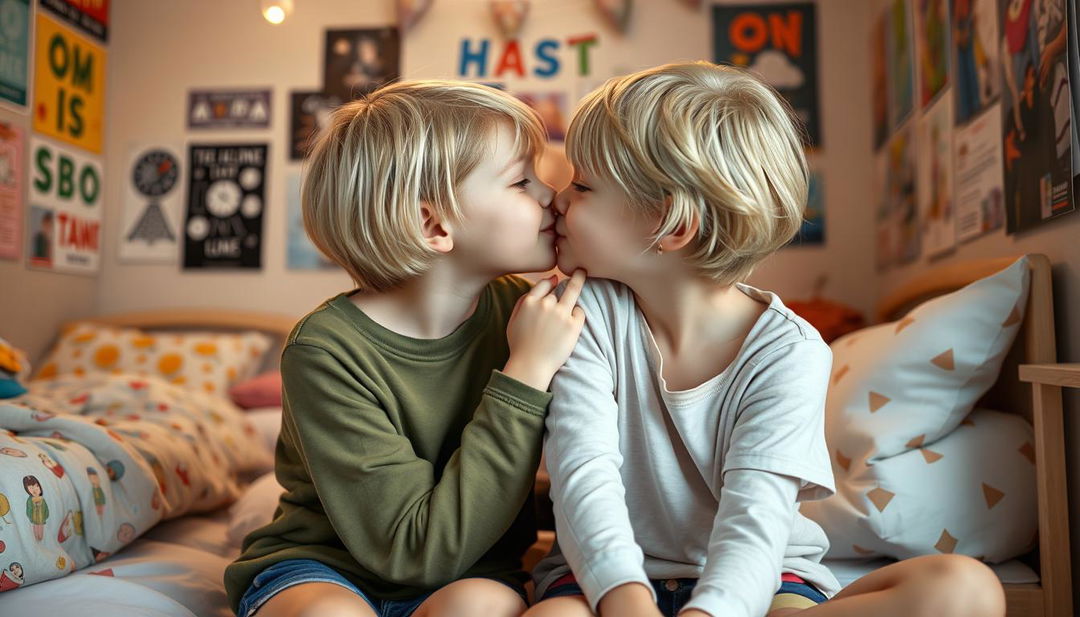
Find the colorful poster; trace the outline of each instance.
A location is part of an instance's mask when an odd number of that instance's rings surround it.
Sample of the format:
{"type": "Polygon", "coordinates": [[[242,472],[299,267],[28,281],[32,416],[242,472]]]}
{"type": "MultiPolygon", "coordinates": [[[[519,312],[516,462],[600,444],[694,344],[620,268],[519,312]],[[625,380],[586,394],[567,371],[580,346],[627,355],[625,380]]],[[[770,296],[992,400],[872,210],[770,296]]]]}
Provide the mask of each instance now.
{"type": "Polygon", "coordinates": [[[917,192],[923,251],[929,258],[951,251],[956,245],[955,214],[953,187],[953,143],[952,138],[953,122],[953,103],[950,93],[945,93],[920,118],[918,123],[917,192]]]}
{"type": "Polygon", "coordinates": [[[1075,210],[1072,194],[1071,120],[1072,106],[1066,51],[1068,34],[1065,0],[1002,0],[999,6],[1002,20],[1004,84],[1002,100],[1006,219],[1008,233],[1027,230],[1045,221],[1075,210]]]}
{"type": "Polygon", "coordinates": [[[41,11],[36,16],[33,131],[52,137],[94,153],[101,153],[102,147],[105,92],[105,76],[106,54],[103,48],[54,21],[41,11]]]}
{"type": "Polygon", "coordinates": [[[73,26],[103,43],[108,43],[108,16],[110,0],[39,0],[41,7],[73,26]]]}
{"type": "Polygon", "coordinates": [[[264,129],[270,126],[271,100],[271,89],[259,89],[255,90],[189,90],[187,122],[190,129],[264,129]]]}
{"type": "Polygon", "coordinates": [[[871,84],[873,132],[873,147],[876,152],[885,142],[888,136],[890,129],[888,88],[889,82],[887,58],[887,46],[886,33],[888,25],[887,12],[882,12],[874,22],[870,43],[870,52],[872,76],[871,84]]]}
{"type": "Polygon", "coordinates": [[[304,228],[301,206],[301,174],[297,172],[292,172],[288,174],[286,183],[288,219],[287,232],[287,268],[292,269],[331,269],[337,267],[334,263],[326,259],[320,251],[316,248],[307,235],[304,228]]]}
{"type": "Polygon", "coordinates": [[[290,93],[291,105],[291,117],[289,135],[289,159],[295,161],[304,159],[319,132],[329,124],[331,112],[342,103],[336,96],[316,91],[294,91],[290,93]]]}
{"type": "Polygon", "coordinates": [[[822,148],[818,96],[818,78],[816,32],[816,6],[812,3],[791,3],[760,5],[716,5],[712,7],[714,62],[744,67],[758,74],[788,100],[805,127],[809,148],[822,148]]]}
{"type": "Polygon", "coordinates": [[[565,141],[568,126],[566,94],[561,92],[517,92],[514,96],[535,110],[543,121],[549,141],[560,143],[565,141]]]}
{"type": "Polygon", "coordinates": [[[910,39],[909,14],[907,0],[892,0],[888,13],[887,41],[887,53],[889,82],[889,104],[891,125],[895,130],[905,121],[912,111],[913,103],[913,74],[912,47],[910,39]]]}
{"type": "Polygon", "coordinates": [[[1000,105],[994,105],[965,126],[956,128],[954,134],[954,150],[956,210],[956,235],[959,242],[967,241],[1004,226],[1004,205],[1002,167],[1001,112],[1000,105]]]}
{"type": "Polygon", "coordinates": [[[1000,40],[998,34],[998,22],[996,0],[950,0],[952,7],[952,40],[955,68],[955,120],[957,125],[966,124],[998,99],[1001,87],[1000,40]]]}
{"type": "Polygon", "coordinates": [[[0,100],[6,101],[16,106],[19,111],[24,111],[27,106],[28,82],[29,38],[31,9],[30,0],[0,0],[0,69],[0,100]]]}
{"type": "Polygon", "coordinates": [[[394,27],[371,29],[327,30],[325,36],[324,72],[323,90],[343,101],[348,101],[370,92],[382,85],[395,80],[399,77],[400,42],[398,29],[394,27]]]}
{"type": "Polygon", "coordinates": [[[810,171],[807,204],[803,218],[803,222],[791,245],[825,245],[825,208],[823,194],[823,182],[822,175],[816,171],[810,171]]]}
{"type": "Polygon", "coordinates": [[[101,159],[33,135],[30,140],[30,211],[28,243],[29,263],[30,267],[80,274],[94,274],[99,270],[104,192],[104,177],[101,159]]]}
{"type": "Polygon", "coordinates": [[[950,57],[948,40],[950,24],[948,8],[948,0],[915,0],[915,29],[917,50],[920,100],[921,107],[926,108],[937,96],[948,83],[950,57]]]}
{"type": "Polygon", "coordinates": [[[141,145],[129,149],[127,158],[123,220],[121,229],[119,255],[121,260],[132,262],[174,263],[178,262],[183,213],[182,194],[182,143],[141,145]]]}
{"type": "Polygon", "coordinates": [[[22,222],[24,214],[24,206],[22,189],[24,145],[24,130],[15,124],[0,123],[0,259],[18,260],[21,248],[22,222]]]}
{"type": "Polygon", "coordinates": [[[897,133],[892,139],[888,148],[886,179],[889,215],[892,228],[892,246],[894,250],[893,260],[900,265],[911,263],[919,257],[921,250],[920,226],[916,201],[916,177],[910,126],[897,133]]]}
{"type": "Polygon", "coordinates": [[[219,145],[190,145],[188,169],[189,178],[187,207],[185,222],[184,268],[244,268],[257,269],[261,267],[263,215],[265,202],[265,180],[268,144],[219,145]]]}

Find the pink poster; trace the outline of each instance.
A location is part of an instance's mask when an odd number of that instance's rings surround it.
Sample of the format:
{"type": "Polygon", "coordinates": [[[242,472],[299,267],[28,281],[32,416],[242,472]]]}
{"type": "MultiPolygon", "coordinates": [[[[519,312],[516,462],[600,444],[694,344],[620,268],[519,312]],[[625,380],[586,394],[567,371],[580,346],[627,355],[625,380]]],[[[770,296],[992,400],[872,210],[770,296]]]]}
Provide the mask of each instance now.
{"type": "Polygon", "coordinates": [[[0,123],[0,259],[8,259],[17,260],[20,253],[20,241],[22,234],[23,207],[21,186],[24,134],[21,128],[12,124],[0,123]]]}

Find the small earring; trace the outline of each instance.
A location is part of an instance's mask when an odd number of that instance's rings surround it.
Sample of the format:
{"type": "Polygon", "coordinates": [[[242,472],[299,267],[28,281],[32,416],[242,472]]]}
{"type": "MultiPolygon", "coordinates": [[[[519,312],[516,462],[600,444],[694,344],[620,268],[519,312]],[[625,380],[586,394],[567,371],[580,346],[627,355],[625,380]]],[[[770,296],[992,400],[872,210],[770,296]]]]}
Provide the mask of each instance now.
{"type": "Polygon", "coordinates": [[[659,255],[663,253],[663,249],[661,245],[657,245],[657,254],[659,255]]]}

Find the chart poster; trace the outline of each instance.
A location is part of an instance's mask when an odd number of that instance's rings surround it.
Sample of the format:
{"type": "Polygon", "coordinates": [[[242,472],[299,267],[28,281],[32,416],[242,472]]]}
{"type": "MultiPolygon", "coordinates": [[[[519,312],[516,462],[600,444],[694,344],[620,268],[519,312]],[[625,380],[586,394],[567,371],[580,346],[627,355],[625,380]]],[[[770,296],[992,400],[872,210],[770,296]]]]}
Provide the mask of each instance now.
{"type": "Polygon", "coordinates": [[[1002,22],[1004,85],[1002,99],[1006,217],[1007,233],[1027,230],[1048,220],[1075,211],[1072,193],[1071,115],[1072,104],[1067,61],[1067,25],[1065,0],[1002,0],[999,6],[1002,22]]]}
{"type": "Polygon", "coordinates": [[[182,158],[183,146],[178,144],[151,143],[130,148],[127,157],[123,217],[119,244],[119,258],[127,262],[162,263],[174,263],[178,262],[183,212],[182,187],[183,183],[182,158]]]}
{"type": "Polygon", "coordinates": [[[915,27],[917,54],[920,69],[919,80],[920,104],[924,109],[931,104],[948,83],[949,79],[950,48],[948,43],[950,23],[948,9],[948,0],[919,0],[914,3],[915,7],[915,27]]]}
{"type": "Polygon", "coordinates": [[[258,89],[254,90],[189,90],[187,124],[189,129],[265,129],[270,127],[271,99],[271,89],[258,89]]]}
{"type": "Polygon", "coordinates": [[[89,156],[81,151],[35,136],[30,139],[30,170],[29,195],[30,211],[28,237],[29,267],[61,272],[93,275],[98,271],[100,263],[104,190],[103,166],[99,157],[89,156]]]}
{"type": "Polygon", "coordinates": [[[398,28],[393,27],[371,29],[357,29],[327,30],[325,37],[323,90],[343,101],[348,101],[368,93],[387,83],[396,80],[400,74],[400,40],[398,28]]]}
{"type": "Polygon", "coordinates": [[[287,177],[287,199],[288,219],[289,223],[287,227],[287,265],[288,269],[309,270],[333,269],[337,266],[330,261],[316,248],[307,235],[303,223],[301,204],[301,173],[292,171],[287,177]]]}
{"type": "Polygon", "coordinates": [[[887,45],[887,56],[889,80],[889,105],[891,122],[894,129],[899,128],[911,113],[913,106],[913,69],[911,32],[907,0],[892,0],[888,10],[887,45]]]}
{"type": "Polygon", "coordinates": [[[34,91],[33,112],[33,130],[99,155],[102,150],[105,86],[106,53],[103,48],[55,21],[39,11],[36,16],[34,91]]]}
{"type": "Polygon", "coordinates": [[[957,212],[956,219],[956,235],[959,242],[967,241],[1004,227],[1004,205],[1002,164],[1001,111],[1000,105],[994,105],[972,121],[954,130],[954,156],[957,212]]]}
{"type": "Polygon", "coordinates": [[[18,260],[21,251],[22,225],[24,214],[24,205],[22,187],[24,170],[23,163],[25,138],[23,129],[14,124],[0,123],[0,259],[18,260]]]}
{"type": "Polygon", "coordinates": [[[787,99],[806,128],[807,148],[822,148],[818,91],[816,7],[813,3],[790,3],[761,5],[714,5],[712,9],[714,62],[748,68],[760,76],[787,99]]]}
{"type": "Polygon", "coordinates": [[[329,123],[332,112],[342,103],[336,96],[317,91],[292,91],[290,95],[291,103],[291,116],[289,134],[289,159],[295,161],[303,160],[307,155],[317,136],[329,123]]]}
{"type": "Polygon", "coordinates": [[[42,8],[83,32],[103,43],[108,43],[108,25],[109,0],[38,0],[42,8]]]}
{"type": "Polygon", "coordinates": [[[0,0],[0,76],[0,100],[13,106],[19,112],[25,111],[28,103],[29,50],[31,9],[30,0],[0,0]]]}
{"type": "Polygon", "coordinates": [[[185,218],[184,269],[229,268],[256,269],[261,267],[263,220],[268,144],[219,145],[190,145],[188,168],[189,177],[187,210],[185,218]]]}
{"type": "Polygon", "coordinates": [[[928,257],[933,257],[952,251],[956,244],[955,207],[953,173],[953,107],[950,93],[945,93],[920,118],[918,123],[917,192],[923,251],[928,257]]]}
{"type": "Polygon", "coordinates": [[[950,0],[953,25],[952,45],[955,70],[954,84],[955,98],[955,120],[957,125],[967,124],[999,99],[1001,88],[1001,44],[996,0],[950,0]]]}

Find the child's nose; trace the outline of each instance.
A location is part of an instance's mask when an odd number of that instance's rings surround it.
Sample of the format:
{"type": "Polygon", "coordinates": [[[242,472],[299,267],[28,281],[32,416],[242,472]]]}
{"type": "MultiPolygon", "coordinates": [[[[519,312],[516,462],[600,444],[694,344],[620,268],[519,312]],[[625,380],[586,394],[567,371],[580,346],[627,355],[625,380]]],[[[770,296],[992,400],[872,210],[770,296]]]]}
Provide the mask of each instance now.
{"type": "Polygon", "coordinates": [[[571,188],[568,188],[556,195],[552,204],[554,208],[559,215],[565,215],[569,205],[569,197],[568,193],[571,188]]]}

